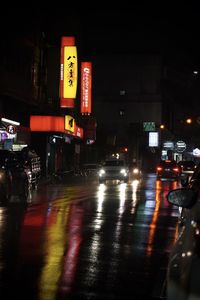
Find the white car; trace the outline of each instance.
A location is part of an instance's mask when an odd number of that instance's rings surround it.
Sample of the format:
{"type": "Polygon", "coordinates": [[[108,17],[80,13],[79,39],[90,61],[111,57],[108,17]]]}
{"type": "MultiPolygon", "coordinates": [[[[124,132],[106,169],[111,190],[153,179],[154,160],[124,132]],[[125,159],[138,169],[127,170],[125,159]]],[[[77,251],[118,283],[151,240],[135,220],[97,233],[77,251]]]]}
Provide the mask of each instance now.
{"type": "Polygon", "coordinates": [[[103,183],[107,181],[108,180],[115,180],[122,181],[127,183],[129,179],[129,173],[128,168],[126,164],[125,160],[121,159],[108,159],[107,161],[106,159],[99,171],[99,183],[103,183]]]}

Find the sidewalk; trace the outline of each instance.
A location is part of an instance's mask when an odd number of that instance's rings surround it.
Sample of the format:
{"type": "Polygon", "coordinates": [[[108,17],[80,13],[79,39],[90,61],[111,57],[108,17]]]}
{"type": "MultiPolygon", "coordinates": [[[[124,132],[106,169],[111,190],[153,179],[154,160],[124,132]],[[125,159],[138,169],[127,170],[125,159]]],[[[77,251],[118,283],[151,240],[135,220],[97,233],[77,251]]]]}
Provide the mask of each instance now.
{"type": "Polygon", "coordinates": [[[65,176],[55,176],[53,175],[43,176],[39,179],[38,186],[46,185],[48,184],[71,183],[85,182],[89,180],[90,180],[90,178],[89,176],[87,177],[79,175],[75,175],[71,173],[67,174],[63,175],[65,176]]]}

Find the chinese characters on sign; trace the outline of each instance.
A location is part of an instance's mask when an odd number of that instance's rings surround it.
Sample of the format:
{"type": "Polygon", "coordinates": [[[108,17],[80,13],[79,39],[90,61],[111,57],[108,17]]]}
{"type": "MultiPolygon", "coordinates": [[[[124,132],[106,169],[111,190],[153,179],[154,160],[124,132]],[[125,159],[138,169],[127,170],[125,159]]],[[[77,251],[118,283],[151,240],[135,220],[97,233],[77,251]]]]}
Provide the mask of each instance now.
{"type": "Polygon", "coordinates": [[[74,118],[69,115],[65,115],[65,130],[70,131],[68,132],[74,133],[75,127],[75,122],[74,118]]]}
{"type": "Polygon", "coordinates": [[[155,131],[155,122],[143,122],[143,130],[146,131],[155,131]]]}
{"type": "Polygon", "coordinates": [[[32,132],[36,131],[45,132],[51,132],[55,133],[56,132],[68,134],[71,136],[73,135],[74,136],[83,139],[83,128],[80,127],[76,125],[76,121],[75,120],[72,116],[68,115],[62,116],[45,116],[33,115],[31,116],[30,117],[30,128],[32,132]]]}
{"type": "Polygon", "coordinates": [[[92,77],[92,63],[90,62],[82,62],[81,65],[81,113],[84,114],[88,114],[88,116],[91,112],[91,95],[92,77]]]}
{"type": "Polygon", "coordinates": [[[75,45],[75,38],[73,37],[62,37],[61,46],[61,56],[60,77],[60,106],[62,107],[66,107],[73,108],[74,106],[74,99],[76,98],[77,86],[78,67],[77,58],[77,49],[75,45]]]}
{"type": "Polygon", "coordinates": [[[77,69],[76,58],[77,60],[76,53],[76,47],[64,47],[64,98],[71,98],[69,97],[75,98],[76,94],[76,90],[74,90],[74,88],[76,84],[77,74],[77,69]],[[75,55],[70,55],[70,53],[72,53],[75,55]]]}

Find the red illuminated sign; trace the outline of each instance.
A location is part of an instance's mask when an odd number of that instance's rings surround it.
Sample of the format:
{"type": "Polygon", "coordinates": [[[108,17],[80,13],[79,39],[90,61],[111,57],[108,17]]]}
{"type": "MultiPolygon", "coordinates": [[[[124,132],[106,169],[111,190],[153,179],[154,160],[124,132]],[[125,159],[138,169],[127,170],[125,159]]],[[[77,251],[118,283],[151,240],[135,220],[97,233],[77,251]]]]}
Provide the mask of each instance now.
{"type": "Polygon", "coordinates": [[[91,97],[92,79],[92,63],[90,62],[82,62],[81,65],[81,113],[84,114],[90,114],[91,112],[91,97]]]}
{"type": "Polygon", "coordinates": [[[42,132],[53,132],[68,133],[69,135],[77,137],[82,139],[83,137],[83,129],[77,126],[74,119],[71,117],[73,119],[73,132],[70,132],[68,126],[66,129],[66,118],[64,117],[69,117],[71,116],[41,116],[37,115],[35,116],[30,116],[30,127],[31,131],[42,132]]]}
{"type": "Polygon", "coordinates": [[[80,127],[75,124],[75,128],[74,135],[75,136],[79,138],[83,139],[83,128],[80,127]]]}
{"type": "Polygon", "coordinates": [[[66,132],[64,128],[64,117],[60,116],[30,116],[30,127],[31,131],[46,132],[66,132]]]}

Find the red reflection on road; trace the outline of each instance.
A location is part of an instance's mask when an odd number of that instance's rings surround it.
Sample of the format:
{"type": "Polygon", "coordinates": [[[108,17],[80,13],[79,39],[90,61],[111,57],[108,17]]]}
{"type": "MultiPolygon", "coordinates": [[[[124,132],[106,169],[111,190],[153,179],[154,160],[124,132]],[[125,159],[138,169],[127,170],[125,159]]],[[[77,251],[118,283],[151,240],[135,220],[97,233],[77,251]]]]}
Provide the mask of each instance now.
{"type": "Polygon", "coordinates": [[[157,223],[159,215],[159,211],[161,207],[165,207],[167,206],[171,207],[169,203],[168,202],[166,197],[169,191],[173,189],[176,189],[178,184],[177,181],[164,181],[162,182],[158,180],[156,180],[156,187],[155,200],[155,204],[154,211],[152,217],[151,222],[149,226],[149,230],[147,248],[147,255],[150,256],[152,255],[153,249],[155,233],[157,228],[157,223]]]}
{"type": "Polygon", "coordinates": [[[77,261],[80,245],[82,240],[83,220],[83,214],[84,212],[82,206],[72,205],[70,208],[68,227],[67,229],[68,233],[68,245],[65,256],[64,261],[64,269],[62,273],[60,282],[60,286],[59,290],[61,290],[61,293],[66,293],[70,291],[72,287],[76,271],[77,261]]]}
{"type": "Polygon", "coordinates": [[[34,286],[37,281],[38,291],[38,295],[37,299],[42,300],[46,299],[50,300],[56,298],[57,293],[61,294],[70,290],[75,276],[77,258],[80,245],[82,238],[82,230],[83,210],[82,206],[77,203],[72,205],[70,201],[56,200],[56,201],[42,205],[32,206],[28,207],[24,217],[20,238],[20,242],[19,273],[23,266],[32,266],[34,263],[36,272],[30,276],[32,276],[32,286],[34,286]]]}

